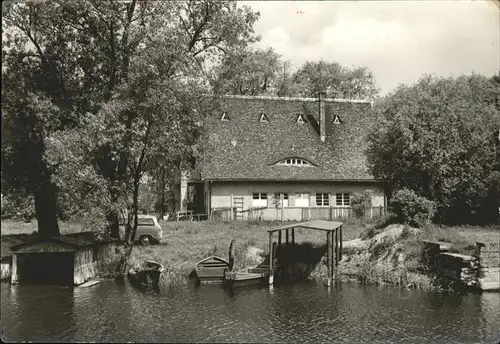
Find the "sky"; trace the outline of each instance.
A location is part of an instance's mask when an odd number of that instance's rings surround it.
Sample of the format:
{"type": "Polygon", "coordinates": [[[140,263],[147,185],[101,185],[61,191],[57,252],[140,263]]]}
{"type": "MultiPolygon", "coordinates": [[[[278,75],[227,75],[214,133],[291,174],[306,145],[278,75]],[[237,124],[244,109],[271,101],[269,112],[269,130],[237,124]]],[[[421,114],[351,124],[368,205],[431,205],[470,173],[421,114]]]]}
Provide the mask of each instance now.
{"type": "Polygon", "coordinates": [[[367,66],[373,73],[383,96],[402,83],[413,84],[424,74],[433,74],[441,76],[454,76],[475,73],[491,76],[500,71],[500,8],[498,1],[480,0],[422,1],[413,0],[409,1],[246,1],[240,2],[260,12],[260,19],[255,25],[255,32],[261,36],[261,41],[255,45],[259,48],[272,47],[285,60],[289,60],[296,69],[306,61],[335,61],[346,67],[367,66]]]}

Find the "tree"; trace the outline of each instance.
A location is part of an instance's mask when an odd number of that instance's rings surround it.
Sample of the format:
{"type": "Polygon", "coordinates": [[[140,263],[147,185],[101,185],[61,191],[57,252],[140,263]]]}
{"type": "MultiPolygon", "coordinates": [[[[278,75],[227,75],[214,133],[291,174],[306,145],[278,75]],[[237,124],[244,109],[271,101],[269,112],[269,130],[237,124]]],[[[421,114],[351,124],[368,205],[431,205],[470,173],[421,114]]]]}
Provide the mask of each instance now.
{"type": "Polygon", "coordinates": [[[220,65],[217,66],[215,72],[216,74],[215,87],[220,88],[220,93],[238,95],[257,95],[276,94],[278,86],[282,77],[283,69],[283,63],[278,55],[271,47],[266,50],[259,49],[255,50],[247,49],[234,52],[225,56],[220,65]]]}
{"type": "MultiPolygon", "coordinates": [[[[182,85],[205,85],[203,69],[208,61],[215,60],[224,52],[240,49],[255,40],[252,27],[258,16],[247,7],[237,7],[234,1],[147,2],[134,0],[127,2],[107,2],[94,0],[56,1],[29,1],[12,5],[3,18],[2,24],[7,36],[3,44],[2,143],[2,186],[34,194],[36,212],[40,235],[58,235],[57,212],[58,196],[66,187],[74,191],[74,184],[59,176],[69,176],[66,165],[60,163],[61,157],[75,149],[83,155],[71,157],[74,171],[84,172],[79,185],[95,185],[97,180],[103,180],[109,196],[107,216],[112,234],[118,236],[118,205],[127,203],[128,190],[142,168],[141,151],[150,147],[153,123],[145,115],[157,106],[169,106],[165,99],[153,97],[150,102],[144,102],[147,96],[157,93],[167,80],[176,84],[171,90],[179,89],[182,85]],[[102,140],[101,129],[111,127],[101,117],[113,118],[111,140],[102,140]],[[138,78],[138,65],[149,75],[159,76],[144,84],[144,78],[138,78]],[[79,138],[82,144],[73,144],[71,138],[79,138]],[[83,166],[91,166],[97,174],[83,166]],[[96,136],[94,141],[87,138],[96,136]]],[[[172,130],[172,137],[185,134],[182,130],[172,130]]],[[[185,107],[189,105],[185,93],[181,91],[185,107]]]]}
{"type": "Polygon", "coordinates": [[[440,219],[446,222],[494,221],[497,215],[489,205],[497,204],[500,195],[495,187],[499,169],[493,133],[500,128],[500,112],[495,103],[499,90],[492,80],[482,76],[473,74],[456,78],[445,78],[424,76],[413,86],[401,86],[388,96],[375,109],[380,117],[380,125],[375,127],[369,138],[368,158],[371,170],[375,177],[384,180],[394,189],[409,188],[418,194],[436,202],[440,219]]]}
{"type": "Polygon", "coordinates": [[[313,62],[307,61],[292,75],[292,81],[297,96],[312,97],[316,97],[319,92],[326,92],[327,96],[333,98],[360,99],[372,99],[376,97],[379,91],[376,86],[373,73],[366,67],[359,67],[351,69],[346,68],[335,62],[330,63],[325,61],[313,62]]]}

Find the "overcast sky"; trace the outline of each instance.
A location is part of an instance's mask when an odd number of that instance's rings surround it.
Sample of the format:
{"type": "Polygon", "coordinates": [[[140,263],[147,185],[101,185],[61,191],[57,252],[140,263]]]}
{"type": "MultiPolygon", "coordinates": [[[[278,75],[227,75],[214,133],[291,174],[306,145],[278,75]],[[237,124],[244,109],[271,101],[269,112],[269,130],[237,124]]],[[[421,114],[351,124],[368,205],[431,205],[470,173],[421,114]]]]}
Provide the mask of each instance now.
{"type": "Polygon", "coordinates": [[[272,47],[296,68],[306,61],[335,61],[345,66],[366,66],[373,71],[382,95],[392,90],[400,83],[412,84],[424,73],[448,76],[476,72],[490,77],[499,70],[500,13],[498,3],[484,0],[414,1],[249,1],[243,3],[260,12],[261,16],[255,27],[256,31],[263,39],[256,45],[261,48],[272,47]]]}

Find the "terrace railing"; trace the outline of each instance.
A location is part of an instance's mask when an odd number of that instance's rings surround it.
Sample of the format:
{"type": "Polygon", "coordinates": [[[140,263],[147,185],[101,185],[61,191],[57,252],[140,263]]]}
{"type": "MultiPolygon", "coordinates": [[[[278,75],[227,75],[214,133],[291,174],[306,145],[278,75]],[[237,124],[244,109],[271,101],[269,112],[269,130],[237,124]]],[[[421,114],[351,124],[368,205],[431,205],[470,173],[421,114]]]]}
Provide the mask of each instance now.
{"type": "Polygon", "coordinates": [[[349,207],[340,207],[333,206],[329,207],[284,207],[280,208],[270,207],[252,207],[242,210],[237,210],[235,207],[217,208],[212,209],[210,218],[216,220],[229,220],[233,219],[254,220],[281,221],[294,221],[325,220],[348,219],[375,219],[382,216],[386,213],[386,208],[382,206],[366,208],[360,212],[357,212],[353,209],[349,207]]]}

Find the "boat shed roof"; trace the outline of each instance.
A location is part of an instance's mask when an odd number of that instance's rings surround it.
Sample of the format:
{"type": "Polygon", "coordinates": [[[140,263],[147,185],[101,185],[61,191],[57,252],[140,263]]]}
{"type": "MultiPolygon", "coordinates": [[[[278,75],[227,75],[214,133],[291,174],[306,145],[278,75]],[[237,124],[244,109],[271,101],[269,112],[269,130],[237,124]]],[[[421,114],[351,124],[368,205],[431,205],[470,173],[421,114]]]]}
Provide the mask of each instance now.
{"type": "Polygon", "coordinates": [[[291,224],[274,228],[268,229],[268,232],[273,233],[275,232],[293,228],[298,228],[298,227],[317,230],[326,231],[333,231],[342,226],[344,224],[341,222],[334,221],[316,220],[312,220],[314,221],[303,222],[291,224]]]}
{"type": "Polygon", "coordinates": [[[107,238],[101,241],[96,241],[90,231],[66,235],[62,235],[57,237],[43,237],[35,236],[30,240],[10,247],[11,252],[25,252],[29,251],[34,252],[39,251],[39,252],[62,251],[75,251],[81,248],[93,246],[102,243],[106,243],[113,242],[114,240],[107,238]]]}

